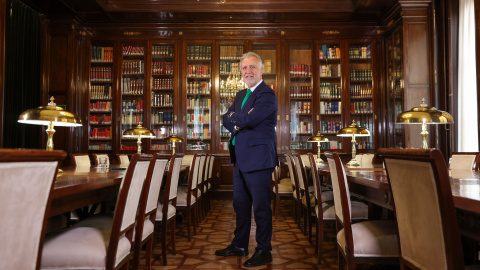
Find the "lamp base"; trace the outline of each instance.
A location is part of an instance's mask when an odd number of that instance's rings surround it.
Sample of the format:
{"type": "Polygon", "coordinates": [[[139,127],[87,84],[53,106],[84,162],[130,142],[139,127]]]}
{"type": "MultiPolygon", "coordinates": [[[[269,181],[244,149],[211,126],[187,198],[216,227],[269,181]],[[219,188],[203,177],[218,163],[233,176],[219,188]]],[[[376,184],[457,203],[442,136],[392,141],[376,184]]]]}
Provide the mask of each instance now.
{"type": "Polygon", "coordinates": [[[346,165],[348,167],[359,167],[360,165],[355,158],[351,159],[346,165]]]}

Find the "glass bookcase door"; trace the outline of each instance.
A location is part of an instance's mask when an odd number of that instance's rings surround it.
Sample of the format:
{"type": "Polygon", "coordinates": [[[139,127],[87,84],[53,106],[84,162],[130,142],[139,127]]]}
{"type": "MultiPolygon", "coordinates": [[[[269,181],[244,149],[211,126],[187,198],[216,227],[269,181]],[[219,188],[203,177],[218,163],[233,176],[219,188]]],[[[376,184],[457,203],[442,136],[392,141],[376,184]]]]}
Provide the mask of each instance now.
{"type": "Polygon", "coordinates": [[[288,95],[290,114],[290,129],[289,150],[295,150],[312,149],[312,144],[307,141],[308,137],[312,136],[313,130],[312,107],[312,45],[309,43],[289,43],[289,52],[288,87],[289,91],[288,95]]]}
{"type": "Polygon", "coordinates": [[[368,42],[361,42],[355,43],[348,43],[349,81],[349,85],[350,107],[348,111],[350,112],[350,123],[345,123],[344,126],[348,126],[354,121],[361,126],[368,129],[370,132],[371,136],[367,137],[360,137],[356,138],[357,149],[374,149],[373,140],[375,135],[374,122],[374,107],[373,70],[372,57],[373,53],[372,44],[368,42]]]}
{"type": "Polygon", "coordinates": [[[108,151],[112,150],[112,109],[113,103],[112,94],[114,93],[113,84],[113,60],[114,44],[92,44],[91,49],[90,69],[89,100],[88,145],[88,151],[108,151]]]}
{"type": "MultiPolygon", "coordinates": [[[[143,126],[144,120],[144,95],[145,89],[144,70],[145,46],[142,44],[128,44],[122,44],[121,97],[121,135],[126,130],[141,125],[143,126]]],[[[121,137],[121,150],[133,151],[137,151],[136,139],[129,139],[121,137]]],[[[145,143],[141,145],[145,148],[145,143]]]]}
{"type": "Polygon", "coordinates": [[[395,124],[395,120],[398,114],[404,111],[404,84],[403,65],[402,32],[399,28],[386,39],[387,54],[386,58],[387,62],[387,71],[388,107],[388,121],[389,129],[393,131],[388,133],[389,135],[389,141],[388,143],[390,147],[401,148],[405,147],[404,137],[405,139],[404,125],[395,124]]]}
{"type": "Polygon", "coordinates": [[[187,44],[186,87],[186,151],[211,151],[212,135],[211,117],[212,109],[212,100],[211,96],[212,88],[211,59],[212,49],[212,44],[187,44]]]}
{"type": "Polygon", "coordinates": [[[219,151],[228,151],[228,144],[230,133],[223,125],[222,121],[222,117],[233,103],[237,92],[247,87],[246,86],[242,79],[239,60],[244,52],[244,48],[243,44],[223,44],[219,45],[219,53],[220,57],[219,62],[219,93],[220,97],[219,100],[220,130],[219,151]]]}
{"type": "Polygon", "coordinates": [[[174,44],[160,43],[153,43],[151,46],[151,60],[152,58],[150,76],[151,102],[150,129],[155,134],[155,138],[151,140],[150,150],[155,151],[165,151],[172,150],[171,144],[163,142],[163,139],[173,134],[174,120],[174,101],[175,53],[175,48],[174,44]]]}
{"type": "Polygon", "coordinates": [[[320,133],[329,141],[321,143],[321,149],[342,149],[342,139],[336,135],[337,131],[342,127],[342,72],[341,61],[342,57],[341,52],[341,47],[340,43],[333,42],[329,43],[321,42],[319,45],[319,111],[320,118],[319,124],[320,133]]]}

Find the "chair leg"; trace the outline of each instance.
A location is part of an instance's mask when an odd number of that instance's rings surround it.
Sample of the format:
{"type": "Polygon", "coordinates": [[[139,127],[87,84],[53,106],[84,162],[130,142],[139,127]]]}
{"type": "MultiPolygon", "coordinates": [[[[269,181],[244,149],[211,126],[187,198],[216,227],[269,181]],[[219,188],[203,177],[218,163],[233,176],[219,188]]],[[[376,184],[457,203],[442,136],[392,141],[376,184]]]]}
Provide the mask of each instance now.
{"type": "MultiPolygon", "coordinates": [[[[151,268],[151,261],[153,246],[153,234],[152,237],[147,241],[145,245],[146,247],[145,264],[145,270],[150,270],[151,268]]],[[[136,268],[135,268],[133,269],[138,269],[136,268]]]]}
{"type": "Polygon", "coordinates": [[[307,236],[307,229],[308,215],[307,210],[303,208],[303,204],[302,206],[303,216],[303,224],[304,228],[303,230],[304,236],[307,236]]]}
{"type": "Polygon", "coordinates": [[[163,265],[166,266],[167,264],[166,246],[166,225],[167,221],[166,219],[162,221],[162,225],[161,229],[162,233],[162,240],[161,238],[162,246],[162,253],[163,265]]]}
{"type": "Polygon", "coordinates": [[[317,219],[317,238],[316,236],[317,242],[316,240],[317,245],[318,259],[318,264],[321,264],[321,259],[323,255],[323,240],[324,232],[323,221],[317,219]]]}
{"type": "Polygon", "coordinates": [[[132,263],[134,269],[139,269],[139,259],[140,255],[141,245],[140,243],[136,243],[136,241],[135,240],[134,249],[132,263]]]}
{"type": "Polygon", "coordinates": [[[171,222],[171,237],[172,247],[172,251],[173,255],[176,255],[176,251],[175,238],[175,228],[176,220],[176,216],[173,216],[172,218],[173,220],[171,222]]]}
{"type": "Polygon", "coordinates": [[[196,231],[198,224],[197,216],[198,214],[198,208],[197,201],[192,207],[192,214],[193,212],[192,219],[193,235],[196,235],[197,233],[197,229],[196,231]]]}
{"type": "Polygon", "coordinates": [[[190,225],[191,221],[191,210],[189,206],[187,206],[186,215],[187,231],[187,240],[190,241],[191,241],[191,228],[190,230],[191,223],[190,225]]]}

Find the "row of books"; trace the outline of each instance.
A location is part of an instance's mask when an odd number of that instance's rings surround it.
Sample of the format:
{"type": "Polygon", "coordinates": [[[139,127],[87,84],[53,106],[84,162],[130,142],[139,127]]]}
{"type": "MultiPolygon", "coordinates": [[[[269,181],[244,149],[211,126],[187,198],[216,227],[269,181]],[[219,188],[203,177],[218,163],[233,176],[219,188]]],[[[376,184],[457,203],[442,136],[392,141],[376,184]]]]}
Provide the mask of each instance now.
{"type": "Polygon", "coordinates": [[[90,88],[90,99],[112,99],[112,86],[110,85],[91,85],[90,88]]]}
{"type": "Polygon", "coordinates": [[[187,59],[190,60],[207,60],[211,59],[211,45],[189,45],[187,49],[187,59]]]}
{"type": "Polygon", "coordinates": [[[169,45],[153,45],[152,48],[152,57],[173,57],[174,55],[174,50],[173,46],[169,45]]]}
{"type": "Polygon", "coordinates": [[[373,131],[373,119],[370,117],[369,116],[370,120],[364,120],[356,119],[356,123],[360,126],[365,128],[371,131],[373,131]]]}
{"type": "Polygon", "coordinates": [[[290,86],[290,98],[311,98],[312,96],[312,87],[310,86],[290,86]]]}
{"type": "Polygon", "coordinates": [[[171,127],[165,128],[167,127],[163,127],[159,128],[156,128],[152,129],[152,131],[157,139],[165,138],[171,136],[173,133],[173,128],[171,127]]]}
{"type": "Polygon", "coordinates": [[[290,77],[311,77],[312,73],[311,71],[312,71],[311,65],[307,64],[290,64],[290,69],[289,73],[290,77]]]}
{"type": "Polygon", "coordinates": [[[340,121],[320,121],[320,132],[323,133],[337,133],[341,128],[342,122],[340,121]]]}
{"type": "Polygon", "coordinates": [[[153,150],[172,150],[173,148],[172,144],[151,144],[150,149],[153,150]]]}
{"type": "Polygon", "coordinates": [[[320,114],[341,114],[341,101],[320,101],[320,114]]]}
{"type": "Polygon", "coordinates": [[[371,49],[370,45],[366,46],[351,46],[349,49],[349,57],[352,58],[370,58],[371,56],[371,49]]]}
{"type": "Polygon", "coordinates": [[[94,112],[97,111],[111,111],[112,109],[112,102],[110,101],[97,101],[95,102],[90,102],[90,111],[94,112]]]}
{"type": "Polygon", "coordinates": [[[341,56],[340,47],[336,45],[329,45],[323,44],[319,50],[319,58],[322,59],[339,59],[341,56]]]}
{"type": "Polygon", "coordinates": [[[151,118],[152,124],[172,124],[173,122],[173,112],[167,112],[169,111],[161,112],[162,111],[153,113],[152,114],[151,118]]]}
{"type": "Polygon", "coordinates": [[[243,46],[235,45],[223,45],[221,46],[220,47],[220,59],[223,60],[223,59],[230,60],[239,60],[243,53],[243,46]]]}
{"type": "Polygon", "coordinates": [[[174,80],[172,79],[155,78],[151,78],[151,82],[152,90],[173,90],[174,88],[174,80]]]}
{"type": "Polygon", "coordinates": [[[312,123],[307,121],[299,121],[301,122],[292,121],[290,124],[290,132],[291,134],[298,133],[312,133],[312,123]]]}
{"type": "Polygon", "coordinates": [[[312,149],[312,144],[308,142],[294,141],[295,142],[290,142],[290,149],[299,150],[303,150],[312,149]]]}
{"type": "Polygon", "coordinates": [[[229,150],[228,146],[229,142],[227,141],[221,141],[219,146],[220,150],[225,150],[225,151],[229,150]]]}
{"type": "Polygon", "coordinates": [[[307,114],[311,113],[311,101],[295,101],[291,103],[291,107],[292,119],[294,114],[307,114]]]}
{"type": "Polygon", "coordinates": [[[238,62],[232,62],[224,61],[220,61],[220,74],[240,74],[240,63],[238,62]]]}
{"type": "Polygon", "coordinates": [[[210,150],[211,148],[211,144],[209,143],[198,142],[196,143],[188,143],[186,146],[186,150],[192,150],[196,151],[205,150],[210,150]]]}
{"type": "Polygon", "coordinates": [[[187,100],[187,104],[186,104],[188,109],[207,109],[211,108],[211,99],[209,98],[196,98],[188,97],[187,100]]]}
{"type": "Polygon", "coordinates": [[[190,113],[186,115],[186,118],[187,124],[209,124],[210,122],[210,113],[200,114],[202,113],[190,113]]]}
{"type": "Polygon", "coordinates": [[[341,77],[341,65],[339,64],[330,64],[326,65],[320,65],[320,77],[341,77]]]}
{"type": "Polygon", "coordinates": [[[144,80],[142,79],[135,79],[127,77],[123,77],[125,78],[122,78],[122,94],[134,94],[143,95],[144,89],[144,80]]]}
{"type": "Polygon", "coordinates": [[[105,128],[94,128],[90,131],[89,136],[90,139],[111,139],[111,127],[107,127],[105,128]]]}
{"type": "Polygon", "coordinates": [[[124,60],[122,63],[122,73],[123,75],[138,74],[143,74],[144,72],[144,61],[142,60],[124,60]]]}
{"type": "Polygon", "coordinates": [[[192,127],[188,127],[187,125],[186,133],[187,139],[211,139],[211,132],[209,127],[201,127],[204,125],[192,127]]]}
{"type": "Polygon", "coordinates": [[[135,46],[132,45],[128,46],[123,46],[123,55],[128,56],[139,56],[144,55],[144,46],[135,46]]]}
{"type": "Polygon", "coordinates": [[[174,63],[172,62],[152,62],[152,71],[153,75],[173,75],[174,73],[174,63]]]}
{"type": "Polygon", "coordinates": [[[363,69],[359,70],[353,69],[351,70],[350,71],[350,79],[353,80],[372,80],[372,70],[368,69],[363,69]]]}
{"type": "Polygon", "coordinates": [[[111,115],[107,115],[103,114],[104,115],[90,115],[89,119],[89,123],[92,124],[111,124],[112,122],[112,117],[111,115]]]}
{"type": "Polygon", "coordinates": [[[131,146],[123,145],[122,143],[121,148],[121,150],[126,150],[135,151],[137,150],[137,146],[133,145],[131,146]]]}
{"type": "Polygon", "coordinates": [[[112,62],[113,60],[113,56],[114,48],[112,47],[96,46],[92,46],[91,55],[91,62],[112,62]]]}
{"type": "Polygon", "coordinates": [[[112,145],[108,143],[93,143],[95,144],[90,144],[88,147],[89,150],[112,150],[112,145]]]}
{"type": "Polygon", "coordinates": [[[210,77],[211,72],[211,68],[210,65],[188,65],[187,76],[190,77],[202,77],[202,78],[206,77],[210,77]]]}
{"type": "Polygon", "coordinates": [[[373,113],[373,102],[371,101],[364,101],[362,102],[355,102],[351,103],[351,113],[373,113]]]}
{"type": "Polygon", "coordinates": [[[112,81],[113,76],[112,67],[91,67],[90,73],[91,81],[94,82],[108,82],[112,81]]]}
{"type": "Polygon", "coordinates": [[[320,82],[320,98],[341,98],[341,87],[339,84],[327,82],[320,82]]]}
{"type": "Polygon", "coordinates": [[[123,100],[122,103],[122,113],[135,112],[143,112],[144,106],[144,101],[142,100],[123,100]]]}
{"type": "Polygon", "coordinates": [[[191,81],[187,82],[187,94],[210,94],[211,92],[211,86],[210,82],[202,81],[191,81]]]}
{"type": "MultiPolygon", "coordinates": [[[[133,128],[134,127],[138,125],[139,123],[143,123],[143,113],[132,113],[128,114],[122,114],[122,116],[121,123],[124,125],[128,125],[133,128]]],[[[123,132],[122,133],[123,135],[123,132]]]]}
{"type": "Polygon", "coordinates": [[[373,142],[363,141],[357,141],[355,145],[356,149],[373,149],[373,142]]]}
{"type": "Polygon", "coordinates": [[[173,106],[173,94],[153,94],[152,97],[152,106],[173,106]]]}
{"type": "Polygon", "coordinates": [[[355,98],[372,98],[372,96],[373,90],[371,86],[367,85],[351,85],[350,88],[350,97],[355,98]]]}

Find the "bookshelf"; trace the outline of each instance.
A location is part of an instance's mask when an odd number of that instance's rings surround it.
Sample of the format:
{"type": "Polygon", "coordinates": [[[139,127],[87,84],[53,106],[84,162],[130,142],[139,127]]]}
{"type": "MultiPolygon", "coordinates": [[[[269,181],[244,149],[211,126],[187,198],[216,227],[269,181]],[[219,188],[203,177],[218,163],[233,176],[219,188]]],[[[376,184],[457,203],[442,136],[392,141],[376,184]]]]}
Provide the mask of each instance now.
{"type": "Polygon", "coordinates": [[[89,104],[88,127],[88,151],[111,151],[113,146],[112,139],[112,118],[113,98],[114,88],[113,90],[114,74],[113,69],[114,43],[110,44],[92,44],[90,50],[90,67],[89,82],[90,80],[88,95],[89,104]]]}
{"type": "MultiPolygon", "coordinates": [[[[145,101],[144,97],[145,89],[145,78],[144,74],[145,62],[145,45],[138,43],[122,43],[121,84],[120,88],[121,92],[121,126],[120,137],[125,130],[136,127],[138,124],[144,125],[144,111],[145,101]]],[[[121,142],[120,149],[123,151],[133,152],[137,150],[136,139],[131,139],[121,138],[121,142]]]]}
{"type": "Polygon", "coordinates": [[[210,152],[212,147],[212,126],[211,122],[212,106],[212,62],[212,44],[201,44],[195,43],[193,44],[187,44],[186,62],[185,69],[186,78],[185,82],[186,96],[185,106],[186,110],[185,116],[186,126],[186,139],[185,146],[187,152],[194,151],[210,152]]]}
{"type": "Polygon", "coordinates": [[[288,79],[287,92],[289,111],[288,117],[290,126],[289,131],[288,150],[312,150],[312,144],[307,142],[307,138],[313,134],[313,101],[312,97],[313,92],[312,65],[312,42],[301,43],[297,42],[290,42],[288,48],[288,79]]]}
{"type": "Polygon", "coordinates": [[[319,86],[318,90],[319,100],[319,107],[318,111],[319,119],[319,130],[322,135],[329,140],[327,142],[321,142],[321,149],[342,149],[342,139],[335,134],[342,127],[342,105],[345,104],[342,100],[343,93],[342,88],[342,48],[340,42],[320,42],[318,49],[319,64],[318,68],[319,72],[319,86]]]}
{"type": "Polygon", "coordinates": [[[157,138],[151,139],[150,150],[167,153],[172,150],[171,144],[164,143],[163,139],[170,136],[174,133],[174,102],[176,94],[174,90],[175,82],[175,44],[171,43],[152,43],[151,48],[150,82],[151,96],[150,105],[151,109],[150,114],[150,128],[154,133],[157,138]]]}
{"type": "Polygon", "coordinates": [[[218,150],[221,152],[228,152],[228,144],[230,136],[230,132],[223,126],[222,117],[233,103],[237,92],[247,87],[246,86],[242,79],[241,71],[239,62],[241,57],[244,52],[244,47],[243,43],[236,43],[232,44],[219,44],[219,51],[219,101],[220,129],[218,150]]]}
{"type": "Polygon", "coordinates": [[[358,138],[356,144],[356,149],[374,149],[373,143],[375,134],[374,115],[375,111],[373,81],[374,77],[373,70],[373,44],[370,42],[347,42],[349,82],[349,108],[345,108],[348,110],[350,117],[349,122],[343,126],[349,126],[353,120],[354,121],[361,126],[366,128],[370,131],[371,135],[370,137],[366,137],[358,138]]]}

